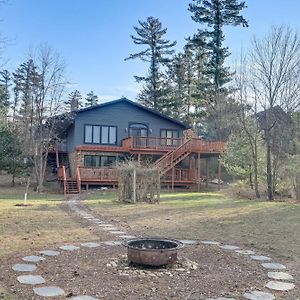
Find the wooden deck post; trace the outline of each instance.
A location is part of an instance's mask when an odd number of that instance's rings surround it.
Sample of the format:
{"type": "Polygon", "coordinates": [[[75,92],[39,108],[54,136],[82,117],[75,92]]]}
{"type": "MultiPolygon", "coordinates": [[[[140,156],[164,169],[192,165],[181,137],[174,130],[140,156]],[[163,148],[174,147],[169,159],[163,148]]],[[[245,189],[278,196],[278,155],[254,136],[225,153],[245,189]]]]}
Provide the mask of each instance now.
{"type": "Polygon", "coordinates": [[[175,169],[173,166],[172,171],[172,193],[174,190],[174,181],[175,173],[175,169]]]}
{"type": "Polygon", "coordinates": [[[221,172],[221,165],[220,158],[218,158],[218,191],[220,191],[220,186],[221,172]]]}
{"type": "Polygon", "coordinates": [[[58,144],[56,141],[55,148],[56,161],[56,165],[58,169],[60,167],[59,158],[58,148],[58,144]]]}
{"type": "Polygon", "coordinates": [[[208,188],[209,182],[209,158],[206,158],[206,188],[208,188]]]}
{"type": "Polygon", "coordinates": [[[201,181],[200,178],[201,174],[200,170],[201,172],[200,168],[201,164],[200,163],[200,154],[198,151],[197,164],[197,172],[198,170],[197,175],[197,191],[200,192],[200,185],[201,181]]]}

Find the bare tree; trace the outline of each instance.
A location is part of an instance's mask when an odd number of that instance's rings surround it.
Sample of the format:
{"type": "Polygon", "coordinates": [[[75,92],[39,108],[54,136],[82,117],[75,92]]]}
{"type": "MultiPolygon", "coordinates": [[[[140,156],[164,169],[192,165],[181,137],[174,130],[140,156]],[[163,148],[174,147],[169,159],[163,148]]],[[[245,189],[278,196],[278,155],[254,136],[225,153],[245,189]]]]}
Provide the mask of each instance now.
{"type": "Polygon", "coordinates": [[[255,117],[258,111],[258,92],[251,77],[251,72],[246,56],[242,54],[240,60],[237,65],[233,82],[233,96],[240,106],[238,112],[239,127],[244,134],[249,146],[250,146],[251,157],[248,158],[251,165],[250,181],[250,185],[254,187],[255,193],[257,198],[260,198],[259,185],[259,146],[261,142],[261,134],[259,125],[255,117]]]}
{"type": "MultiPolygon", "coordinates": [[[[268,200],[274,200],[274,167],[277,161],[272,158],[272,148],[275,142],[272,133],[277,124],[278,120],[273,112],[276,107],[281,107],[288,115],[300,106],[300,83],[299,79],[300,75],[300,37],[297,31],[295,31],[288,27],[282,26],[280,27],[273,27],[268,35],[261,39],[255,38],[253,42],[253,48],[251,52],[250,64],[252,69],[253,88],[257,98],[258,103],[263,110],[263,122],[261,122],[266,146],[267,171],[267,182],[268,200]]],[[[280,142],[277,137],[276,143],[280,142]]]]}
{"type": "Polygon", "coordinates": [[[34,174],[37,182],[37,191],[41,191],[43,188],[44,179],[46,170],[48,153],[51,145],[51,142],[55,136],[55,122],[56,118],[52,118],[57,115],[63,103],[62,102],[66,85],[64,74],[65,68],[64,63],[58,53],[54,52],[48,45],[41,45],[31,57],[37,67],[37,71],[39,75],[39,79],[36,85],[35,91],[32,97],[32,122],[33,129],[30,138],[29,156],[32,158],[34,174]]]}

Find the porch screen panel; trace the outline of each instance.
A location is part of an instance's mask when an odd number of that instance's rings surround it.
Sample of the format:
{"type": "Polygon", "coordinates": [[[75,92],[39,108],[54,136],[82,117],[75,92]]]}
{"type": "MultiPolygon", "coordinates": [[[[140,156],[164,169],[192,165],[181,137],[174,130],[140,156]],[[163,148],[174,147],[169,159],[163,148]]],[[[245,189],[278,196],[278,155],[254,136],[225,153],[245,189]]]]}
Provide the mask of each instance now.
{"type": "Polygon", "coordinates": [[[85,125],[84,140],[85,143],[93,143],[93,126],[89,125],[85,125]]]}

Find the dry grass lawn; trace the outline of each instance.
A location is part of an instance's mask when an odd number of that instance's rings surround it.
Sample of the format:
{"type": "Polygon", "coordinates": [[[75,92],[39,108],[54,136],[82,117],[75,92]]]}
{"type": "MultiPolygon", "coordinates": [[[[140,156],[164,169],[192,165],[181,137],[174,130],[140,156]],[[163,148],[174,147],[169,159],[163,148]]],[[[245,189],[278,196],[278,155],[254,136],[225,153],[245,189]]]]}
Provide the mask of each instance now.
{"type": "Polygon", "coordinates": [[[162,195],[160,204],[122,204],[115,201],[116,197],[114,193],[102,194],[98,192],[87,196],[86,202],[93,211],[112,219],[117,219],[127,224],[136,234],[144,236],[160,236],[181,239],[214,240],[226,243],[231,243],[255,250],[296,266],[300,269],[300,205],[283,202],[274,202],[236,199],[221,193],[172,193],[162,195]]]}
{"type": "MultiPolygon", "coordinates": [[[[23,202],[23,196],[18,188],[14,189],[0,188],[0,195],[0,265],[8,256],[12,256],[16,253],[28,252],[32,249],[36,250],[72,242],[98,239],[87,228],[83,228],[77,223],[64,211],[60,208],[63,199],[63,195],[39,195],[32,193],[28,196],[30,206],[24,207],[15,205],[23,202]]],[[[0,299],[16,299],[4,289],[0,281],[0,299]]]]}

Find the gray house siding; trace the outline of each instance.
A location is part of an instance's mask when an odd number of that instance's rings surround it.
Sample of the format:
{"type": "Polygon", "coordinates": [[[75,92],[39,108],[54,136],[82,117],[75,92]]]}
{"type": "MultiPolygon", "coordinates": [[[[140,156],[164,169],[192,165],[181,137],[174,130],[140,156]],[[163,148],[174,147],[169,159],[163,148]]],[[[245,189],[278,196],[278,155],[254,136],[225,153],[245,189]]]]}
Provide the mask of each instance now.
{"type": "Polygon", "coordinates": [[[149,136],[159,137],[161,129],[167,129],[178,130],[180,138],[183,134],[183,126],[177,124],[129,103],[123,102],[119,102],[110,105],[80,112],[76,114],[74,129],[70,128],[68,136],[68,151],[73,151],[77,145],[84,145],[84,125],[100,125],[117,126],[117,146],[121,146],[123,139],[127,137],[129,133],[128,130],[129,123],[141,123],[147,125],[149,129],[149,136]]]}
{"type": "Polygon", "coordinates": [[[72,152],[74,150],[75,146],[75,130],[74,125],[72,125],[68,128],[67,137],[67,152],[72,152]]]}

